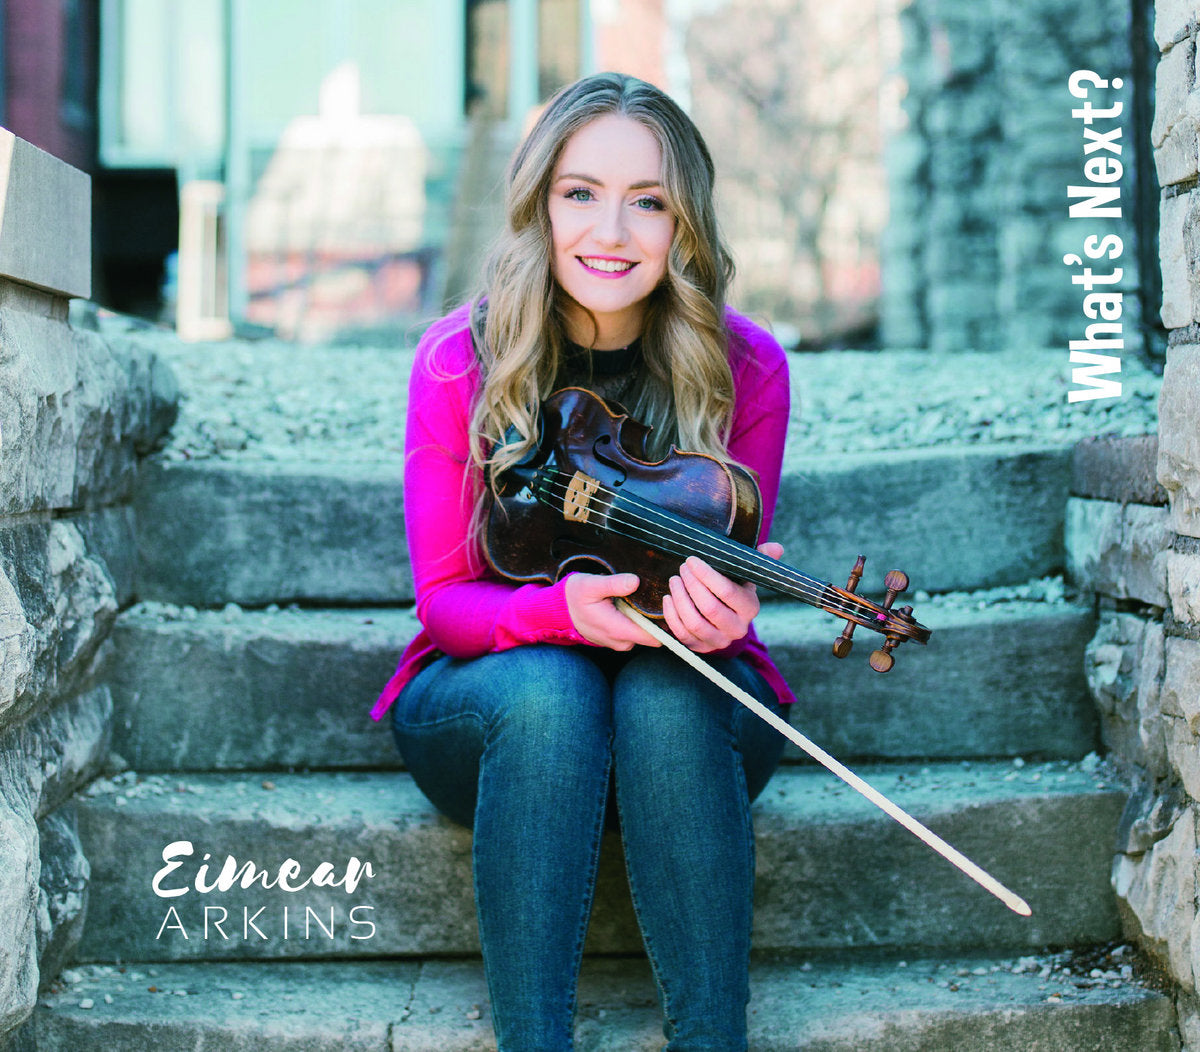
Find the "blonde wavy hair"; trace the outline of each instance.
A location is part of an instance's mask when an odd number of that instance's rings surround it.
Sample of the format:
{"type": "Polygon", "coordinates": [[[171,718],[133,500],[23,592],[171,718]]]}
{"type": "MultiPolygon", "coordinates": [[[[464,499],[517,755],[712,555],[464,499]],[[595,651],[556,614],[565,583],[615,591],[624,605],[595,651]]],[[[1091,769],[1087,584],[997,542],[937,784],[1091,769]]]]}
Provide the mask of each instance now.
{"type": "Polygon", "coordinates": [[[519,460],[536,440],[537,407],[550,394],[567,344],[563,292],[553,278],[548,198],[555,170],[566,141],[577,131],[602,115],[619,114],[642,124],[653,134],[661,149],[663,190],[676,222],[664,279],[649,298],[641,341],[646,380],[629,410],[634,418],[652,426],[651,453],[664,456],[671,444],[725,458],[734,396],[724,312],[726,294],[734,263],[719,234],[713,199],[714,164],[699,131],[680,107],[658,88],[628,75],[603,72],[569,85],[553,97],[514,156],[507,176],[507,226],[495,245],[484,272],[482,295],[473,302],[472,331],[483,376],[471,423],[477,464],[497,475],[519,460]],[[524,441],[496,445],[513,425],[524,441]]]}

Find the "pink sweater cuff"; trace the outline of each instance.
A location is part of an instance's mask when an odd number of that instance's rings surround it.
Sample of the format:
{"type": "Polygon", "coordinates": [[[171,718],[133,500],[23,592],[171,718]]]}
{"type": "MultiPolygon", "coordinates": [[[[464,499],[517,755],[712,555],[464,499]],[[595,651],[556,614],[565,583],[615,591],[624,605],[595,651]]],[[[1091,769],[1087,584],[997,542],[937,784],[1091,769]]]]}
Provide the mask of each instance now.
{"type": "Polygon", "coordinates": [[[509,639],[497,638],[496,642],[501,647],[526,643],[543,642],[566,645],[587,643],[573,625],[566,600],[564,579],[549,586],[534,586],[524,589],[520,602],[513,611],[511,622],[506,627],[509,639]]]}

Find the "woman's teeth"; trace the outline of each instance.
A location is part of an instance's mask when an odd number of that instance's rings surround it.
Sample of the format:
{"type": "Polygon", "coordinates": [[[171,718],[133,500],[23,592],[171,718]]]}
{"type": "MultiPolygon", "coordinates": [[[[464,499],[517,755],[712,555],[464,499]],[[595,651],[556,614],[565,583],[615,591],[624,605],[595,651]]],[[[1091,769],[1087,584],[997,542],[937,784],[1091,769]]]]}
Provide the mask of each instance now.
{"type": "Polygon", "coordinates": [[[602,259],[587,257],[580,257],[581,261],[587,266],[593,269],[614,273],[630,270],[635,265],[631,262],[616,260],[602,259]]]}

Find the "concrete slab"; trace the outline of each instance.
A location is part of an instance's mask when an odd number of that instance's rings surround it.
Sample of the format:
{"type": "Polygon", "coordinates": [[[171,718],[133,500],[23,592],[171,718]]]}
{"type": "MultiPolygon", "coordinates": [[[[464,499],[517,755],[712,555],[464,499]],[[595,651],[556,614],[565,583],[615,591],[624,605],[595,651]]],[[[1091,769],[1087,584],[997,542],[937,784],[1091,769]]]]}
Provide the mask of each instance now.
{"type": "MultiPolygon", "coordinates": [[[[435,813],[406,775],[397,773],[133,776],[96,783],[79,805],[81,838],[93,869],[82,960],[463,954],[477,953],[470,870],[471,834],[435,813]],[[308,885],[294,892],[257,885],[199,893],[195,881],[208,886],[229,856],[275,874],[289,857],[300,864],[299,885],[325,861],[339,877],[353,858],[372,864],[373,876],[352,890],[308,885]],[[160,896],[152,888],[169,845],[182,841],[192,845],[160,879],[160,896]]],[[[794,768],[780,772],[754,807],[758,850],[756,945],[761,950],[899,946],[1064,945],[1113,939],[1120,932],[1109,883],[1111,848],[1126,793],[1076,764],[996,764],[866,767],[858,773],[1032,903],[1033,919],[1019,918],[823,769],[794,768]]],[[[602,854],[598,901],[588,945],[594,953],[639,951],[617,838],[612,834],[602,854]]]]}
{"type": "MultiPolygon", "coordinates": [[[[42,998],[34,1018],[38,1048],[47,1052],[157,1052],[169,1048],[214,1048],[278,1052],[344,1049],[378,1052],[464,1052],[495,1048],[485,981],[479,962],[429,960],[422,962],[164,964],[74,968],[69,982],[42,998]]],[[[1098,981],[1031,966],[1031,961],[985,957],[897,959],[858,955],[755,963],[751,971],[750,1046],[756,1052],[904,1052],[954,1049],[958,1052],[1009,1052],[1013,1049],[1054,1049],[1061,1052],[1174,1052],[1179,1048],[1169,998],[1134,981],[1098,981]]],[[[643,960],[587,959],[581,974],[575,1043],[580,1052],[648,1052],[663,1042],[655,986],[643,960]]]]}
{"type": "MultiPolygon", "coordinates": [[[[139,489],[143,598],[204,607],[232,602],[255,605],[295,600],[390,603],[413,599],[403,532],[403,486],[398,467],[202,461],[192,463],[160,462],[142,472],[139,489]],[[230,560],[230,551],[247,551],[251,558],[230,560]]],[[[786,545],[788,562],[813,576],[842,585],[860,551],[868,556],[863,594],[881,593],[884,573],[897,567],[909,573],[913,589],[937,592],[1009,585],[1058,572],[1064,564],[1062,533],[1072,454],[1068,448],[992,446],[804,458],[790,465],[783,481],[773,536],[786,545]]]]}
{"type": "Polygon", "coordinates": [[[1071,491],[1076,496],[1109,501],[1165,506],[1168,501],[1167,492],[1157,480],[1158,435],[1127,437],[1095,437],[1083,440],[1073,449],[1071,491]]]}
{"type": "MultiPolygon", "coordinates": [[[[896,652],[896,666],[883,677],[869,668],[867,657],[883,637],[860,628],[851,654],[841,661],[831,656],[831,647],[843,622],[810,607],[766,604],[757,621],[759,633],[799,698],[792,724],[840,758],[873,757],[882,760],[976,758],[1012,756],[1077,759],[1097,748],[1096,711],[1087,690],[1082,657],[1094,626],[1090,610],[1068,603],[977,597],[959,593],[916,602],[915,616],[934,631],[927,646],[905,643],[896,652]]],[[[787,756],[799,759],[799,751],[789,744],[787,756]]]]}
{"type": "Polygon", "coordinates": [[[88,298],[91,293],[91,203],[90,178],[84,173],[0,127],[0,276],[62,296],[88,298]]]}
{"type": "Polygon", "coordinates": [[[814,459],[783,478],[773,538],[784,542],[787,560],[811,575],[843,585],[859,552],[868,557],[861,589],[866,595],[881,592],[883,575],[893,567],[906,571],[914,589],[936,592],[985,588],[1012,584],[1055,573],[1063,567],[1062,525],[1070,475],[1070,449],[990,445],[957,448],[833,456],[814,459]]]}
{"type": "MultiPolygon", "coordinates": [[[[115,750],[138,771],[400,767],[387,722],[375,723],[366,715],[404,646],[419,627],[412,609],[241,610],[211,611],[143,603],[118,618],[108,673],[117,707],[115,750]]],[[[766,603],[758,621],[759,632],[802,701],[795,712],[795,726],[841,758],[976,758],[1013,755],[1077,759],[1097,748],[1096,716],[1085,685],[1083,655],[1094,625],[1090,610],[1063,602],[981,599],[956,594],[923,602],[916,613],[935,630],[929,646],[901,646],[894,671],[882,677],[868,668],[867,656],[881,638],[863,630],[850,657],[839,662],[829,652],[843,622],[812,608],[788,603],[766,603]]]]}
{"type": "Polygon", "coordinates": [[[206,461],[193,464],[148,464],[139,479],[138,506],[141,598],[199,605],[286,603],[298,599],[340,602],[401,601],[412,597],[411,577],[403,534],[403,491],[398,469],[353,466],[261,463],[235,465],[206,461]]]}

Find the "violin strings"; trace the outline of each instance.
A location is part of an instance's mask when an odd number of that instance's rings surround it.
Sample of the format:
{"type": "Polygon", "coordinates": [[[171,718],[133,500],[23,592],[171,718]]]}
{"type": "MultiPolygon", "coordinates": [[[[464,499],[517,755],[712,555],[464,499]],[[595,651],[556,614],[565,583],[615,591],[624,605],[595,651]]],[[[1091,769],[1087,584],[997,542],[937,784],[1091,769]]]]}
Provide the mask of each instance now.
{"type": "MultiPolygon", "coordinates": [[[[649,525],[657,525],[681,544],[674,554],[684,555],[696,552],[699,547],[723,560],[734,570],[757,571],[763,583],[787,592],[789,585],[809,597],[824,595],[826,584],[726,537],[716,535],[717,541],[698,525],[676,516],[668,510],[630,494],[619,495],[605,486],[597,491],[610,498],[607,520],[644,532],[621,534],[618,529],[614,532],[632,539],[649,541],[653,546],[662,547],[663,534],[650,532],[649,525]],[[650,512],[651,516],[620,516],[627,503],[650,512]],[[718,544],[727,545],[724,551],[718,544]]],[[[561,485],[561,491],[552,494],[557,497],[566,495],[566,487],[561,485]]],[[[558,478],[565,478],[565,472],[558,472],[558,478]]]]}
{"type": "MultiPolygon", "coordinates": [[[[607,517],[610,523],[617,521],[624,525],[643,530],[642,534],[613,532],[637,540],[648,540],[656,547],[662,547],[663,534],[649,532],[649,525],[664,527],[666,534],[682,542],[674,554],[686,555],[694,552],[697,546],[703,547],[723,560],[734,569],[758,571],[761,576],[775,582],[795,583],[779,571],[793,568],[754,551],[752,559],[742,555],[739,549],[748,553],[753,551],[726,536],[719,539],[730,547],[723,552],[704,531],[702,527],[676,516],[666,509],[631,495],[619,495],[607,487],[600,487],[596,492],[611,499],[607,517]],[[651,517],[635,515],[622,519],[612,513],[623,511],[625,503],[641,507],[652,513],[651,517]]],[[[804,585],[795,585],[811,595],[823,595],[825,584],[793,570],[794,575],[804,585]]],[[[549,489],[553,497],[566,497],[567,486],[551,482],[549,489]]],[[[542,479],[548,479],[548,472],[542,472],[542,479]]],[[[558,472],[558,478],[565,477],[565,472],[558,472]]]]}
{"type": "Polygon", "coordinates": [[[607,517],[613,533],[663,549],[663,540],[670,536],[678,541],[673,553],[685,557],[689,554],[710,554],[717,568],[727,567],[778,591],[795,596],[815,606],[865,619],[868,624],[880,620],[868,606],[856,604],[844,598],[826,584],[729,538],[718,535],[718,544],[700,527],[675,516],[667,510],[632,495],[618,495],[601,486],[598,492],[611,498],[607,517]],[[651,512],[651,516],[621,515],[625,504],[644,507],[651,512]],[[660,532],[652,532],[650,525],[660,526],[660,532]],[[742,556],[733,546],[747,554],[742,556]]]}
{"type": "MultiPolygon", "coordinates": [[[[612,488],[601,486],[596,492],[609,498],[607,520],[625,528],[626,532],[613,527],[612,532],[662,548],[664,538],[673,538],[680,547],[674,554],[709,553],[736,571],[752,571],[761,583],[816,605],[875,621],[879,619],[871,609],[854,604],[835,591],[827,591],[828,585],[727,537],[711,536],[702,527],[633,494],[617,494],[612,488]],[[714,541],[714,537],[730,548],[723,550],[714,541]],[[639,514],[636,509],[643,509],[651,514],[639,514]]],[[[536,488],[556,498],[566,498],[568,473],[543,469],[538,475],[542,484],[536,488]]]]}

